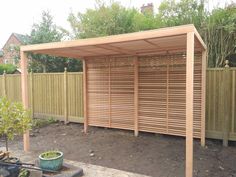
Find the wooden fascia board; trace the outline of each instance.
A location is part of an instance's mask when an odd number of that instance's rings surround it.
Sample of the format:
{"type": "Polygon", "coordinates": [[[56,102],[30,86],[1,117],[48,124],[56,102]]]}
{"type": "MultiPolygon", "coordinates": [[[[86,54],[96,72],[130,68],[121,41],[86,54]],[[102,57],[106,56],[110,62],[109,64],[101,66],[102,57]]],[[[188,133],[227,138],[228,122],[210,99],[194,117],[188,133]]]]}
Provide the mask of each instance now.
{"type": "Polygon", "coordinates": [[[182,26],[172,27],[146,31],[140,32],[131,33],[116,35],[104,37],[94,38],[85,39],[69,41],[59,42],[41,44],[31,45],[21,46],[21,50],[27,52],[40,50],[55,49],[63,48],[76,47],[85,46],[96,45],[107,44],[123,42],[133,41],[140,40],[149,39],[168,36],[181,35],[186,34],[189,32],[193,32],[195,28],[193,25],[184,25],[182,26]]]}
{"type": "Polygon", "coordinates": [[[195,36],[202,46],[204,50],[207,50],[207,47],[203,40],[198,32],[194,26],[194,32],[195,36]]]}

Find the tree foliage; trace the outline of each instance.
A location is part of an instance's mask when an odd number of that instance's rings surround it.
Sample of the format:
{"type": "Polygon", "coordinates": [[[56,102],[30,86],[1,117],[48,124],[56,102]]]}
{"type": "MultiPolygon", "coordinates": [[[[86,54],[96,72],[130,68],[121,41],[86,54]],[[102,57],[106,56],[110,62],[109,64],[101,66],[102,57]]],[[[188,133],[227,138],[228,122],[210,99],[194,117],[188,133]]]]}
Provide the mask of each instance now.
{"type": "Polygon", "coordinates": [[[206,10],[207,5],[207,1],[203,0],[182,0],[178,1],[172,0],[164,0],[160,5],[156,14],[143,14],[139,12],[139,10],[132,8],[126,8],[116,2],[112,2],[108,5],[103,1],[99,1],[95,9],[89,9],[84,13],[70,14],[68,20],[72,29],[74,38],[85,38],[118,34],[139,31],[164,27],[188,24],[194,24],[202,36],[208,47],[208,65],[211,67],[221,67],[228,56],[235,53],[235,36],[236,30],[235,13],[236,5],[232,4],[224,8],[217,8],[210,12],[206,10]]]}
{"type": "Polygon", "coordinates": [[[16,70],[16,66],[12,64],[0,64],[0,74],[1,76],[4,72],[4,71],[8,74],[13,74],[16,70]]]}
{"type": "Polygon", "coordinates": [[[132,8],[126,8],[122,6],[117,2],[113,2],[113,3],[109,5],[99,2],[95,9],[88,9],[85,14],[80,13],[76,14],[71,13],[68,18],[70,24],[72,29],[74,38],[86,38],[102,36],[119,34],[133,32],[142,30],[146,30],[155,28],[159,25],[153,15],[148,15],[150,14],[145,15],[141,13],[136,9],[132,8]]]}
{"type": "MultiPolygon", "coordinates": [[[[60,72],[64,71],[64,68],[67,67],[68,71],[81,71],[81,62],[78,60],[71,59],[46,55],[36,54],[31,54],[30,56],[31,60],[29,69],[34,71],[32,72],[60,72]]],[[[53,19],[49,12],[45,11],[43,11],[42,16],[42,20],[39,24],[34,24],[31,31],[30,40],[30,44],[36,44],[61,41],[66,35],[65,30],[62,29],[54,24],[53,19]]]]}
{"type": "Polygon", "coordinates": [[[224,63],[225,59],[229,59],[230,56],[236,53],[236,4],[232,4],[226,8],[222,8],[214,9],[211,14],[206,21],[206,25],[204,27],[206,28],[201,29],[201,31],[208,48],[208,65],[212,67],[220,67],[224,66],[224,63]]]}

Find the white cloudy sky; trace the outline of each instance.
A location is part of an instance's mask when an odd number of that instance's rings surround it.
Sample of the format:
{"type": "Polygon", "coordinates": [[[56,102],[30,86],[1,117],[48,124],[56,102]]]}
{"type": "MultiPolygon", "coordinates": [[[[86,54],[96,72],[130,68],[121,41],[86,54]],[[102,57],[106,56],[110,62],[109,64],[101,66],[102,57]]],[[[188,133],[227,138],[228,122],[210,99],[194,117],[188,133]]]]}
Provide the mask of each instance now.
{"type": "MultiPolygon", "coordinates": [[[[87,8],[93,8],[96,0],[1,0],[0,21],[0,49],[4,45],[10,34],[14,32],[22,34],[29,34],[33,23],[37,23],[40,19],[42,11],[45,10],[49,10],[54,17],[54,20],[56,24],[65,28],[69,30],[69,25],[67,21],[68,14],[72,11],[73,12],[85,12],[87,8]]],[[[123,5],[127,7],[133,7],[140,8],[144,4],[152,2],[156,9],[162,0],[115,0],[120,2],[123,5]]],[[[233,1],[231,0],[210,0],[210,9],[214,6],[219,5],[223,6],[224,4],[233,1]]],[[[105,1],[110,2],[110,0],[105,1]]]]}

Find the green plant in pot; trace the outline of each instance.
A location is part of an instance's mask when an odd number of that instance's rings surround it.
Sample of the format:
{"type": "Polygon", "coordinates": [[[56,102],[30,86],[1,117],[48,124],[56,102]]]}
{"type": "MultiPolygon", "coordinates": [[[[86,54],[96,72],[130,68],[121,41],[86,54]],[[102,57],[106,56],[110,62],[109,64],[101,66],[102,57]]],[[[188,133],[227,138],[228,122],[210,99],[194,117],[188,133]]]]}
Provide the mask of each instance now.
{"type": "Polygon", "coordinates": [[[9,140],[13,140],[15,135],[23,135],[27,130],[31,129],[32,124],[32,120],[30,115],[30,111],[26,109],[25,110],[22,104],[23,103],[14,102],[10,102],[8,99],[4,97],[5,98],[0,98],[0,136],[5,138],[6,147],[6,151],[8,151],[8,142],[9,140]]]}
{"type": "Polygon", "coordinates": [[[63,164],[63,153],[59,151],[48,151],[46,152],[45,152],[39,155],[39,164],[40,168],[47,170],[56,171],[60,170],[63,164]]]}

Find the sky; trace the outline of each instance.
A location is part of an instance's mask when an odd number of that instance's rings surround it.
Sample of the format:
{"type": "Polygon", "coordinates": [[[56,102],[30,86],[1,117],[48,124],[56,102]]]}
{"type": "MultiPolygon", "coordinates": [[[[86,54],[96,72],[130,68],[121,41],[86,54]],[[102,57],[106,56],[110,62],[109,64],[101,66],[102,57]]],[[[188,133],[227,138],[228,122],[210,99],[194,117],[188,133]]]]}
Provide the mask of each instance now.
{"type": "MultiPolygon", "coordinates": [[[[29,34],[31,30],[33,23],[37,23],[40,21],[42,12],[44,10],[48,10],[54,18],[54,22],[59,26],[61,26],[66,29],[70,30],[70,26],[67,20],[68,14],[71,12],[75,13],[79,12],[83,13],[89,8],[94,8],[95,4],[95,0],[1,0],[0,21],[0,49],[1,49],[9,37],[13,32],[23,34],[29,34]]],[[[143,4],[152,3],[154,4],[154,8],[157,9],[162,0],[115,0],[127,7],[134,7],[139,9],[143,4]]],[[[233,1],[231,0],[210,0],[210,8],[220,5],[220,6],[224,6],[224,4],[233,1]]],[[[109,3],[111,0],[104,0],[109,3]]]]}

